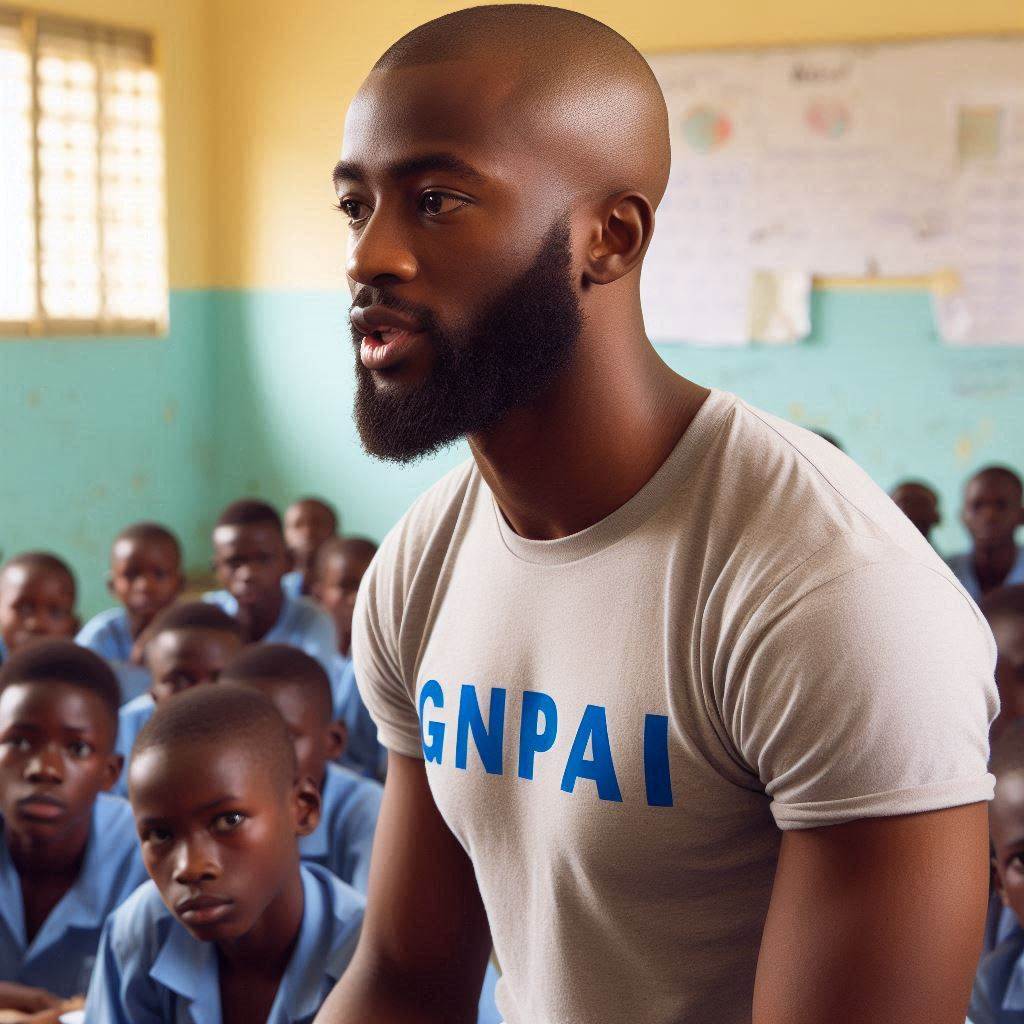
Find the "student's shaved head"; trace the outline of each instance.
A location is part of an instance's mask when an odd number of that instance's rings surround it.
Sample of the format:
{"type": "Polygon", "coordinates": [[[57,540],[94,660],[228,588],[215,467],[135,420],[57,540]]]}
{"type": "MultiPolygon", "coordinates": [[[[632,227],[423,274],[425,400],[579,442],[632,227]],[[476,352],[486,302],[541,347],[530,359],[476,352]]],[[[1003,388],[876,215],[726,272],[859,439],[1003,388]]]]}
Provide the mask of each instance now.
{"type": "MultiPolygon", "coordinates": [[[[670,162],[668,116],[663,94],[646,60],[627,40],[606,25],[583,14],[554,7],[522,4],[471,7],[438,18],[412,30],[391,46],[377,62],[365,88],[390,71],[421,65],[461,64],[467,66],[463,73],[477,82],[479,102],[491,104],[496,124],[504,124],[528,144],[553,143],[568,159],[561,164],[564,174],[581,187],[611,192],[639,187],[656,206],[666,189],[670,162]]],[[[460,88],[458,74],[451,81],[451,88],[460,88]]]]}

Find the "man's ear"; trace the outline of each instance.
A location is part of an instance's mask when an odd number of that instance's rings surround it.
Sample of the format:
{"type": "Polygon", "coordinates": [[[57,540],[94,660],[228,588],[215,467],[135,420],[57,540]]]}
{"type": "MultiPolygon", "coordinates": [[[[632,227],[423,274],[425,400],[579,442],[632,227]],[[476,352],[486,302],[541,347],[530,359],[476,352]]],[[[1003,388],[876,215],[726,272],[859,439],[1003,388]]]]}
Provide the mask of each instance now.
{"type": "Polygon", "coordinates": [[[321,798],[320,793],[313,780],[307,776],[302,776],[296,782],[293,789],[293,807],[295,819],[295,834],[301,838],[312,833],[320,822],[321,810],[321,798]]]}
{"type": "Polygon", "coordinates": [[[120,778],[124,765],[124,756],[118,753],[112,753],[106,760],[104,767],[104,783],[102,787],[102,791],[109,792],[120,778]]]}
{"type": "Polygon", "coordinates": [[[342,755],[347,747],[348,737],[348,729],[346,723],[342,720],[331,721],[328,727],[328,759],[336,762],[342,755]]]}
{"type": "Polygon", "coordinates": [[[600,207],[586,256],[584,275],[587,282],[593,284],[608,284],[626,276],[640,265],[648,247],[654,229],[654,209],[647,197],[637,192],[622,192],[609,197],[600,207]]]}

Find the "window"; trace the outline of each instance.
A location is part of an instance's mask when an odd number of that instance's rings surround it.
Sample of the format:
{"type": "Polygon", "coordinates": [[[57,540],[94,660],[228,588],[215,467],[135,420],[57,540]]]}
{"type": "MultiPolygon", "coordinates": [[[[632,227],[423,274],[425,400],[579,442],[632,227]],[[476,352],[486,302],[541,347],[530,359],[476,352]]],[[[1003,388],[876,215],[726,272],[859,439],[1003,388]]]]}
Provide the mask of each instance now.
{"type": "Polygon", "coordinates": [[[163,333],[167,320],[167,285],[161,104],[151,38],[141,33],[0,8],[0,334],[163,333]]]}

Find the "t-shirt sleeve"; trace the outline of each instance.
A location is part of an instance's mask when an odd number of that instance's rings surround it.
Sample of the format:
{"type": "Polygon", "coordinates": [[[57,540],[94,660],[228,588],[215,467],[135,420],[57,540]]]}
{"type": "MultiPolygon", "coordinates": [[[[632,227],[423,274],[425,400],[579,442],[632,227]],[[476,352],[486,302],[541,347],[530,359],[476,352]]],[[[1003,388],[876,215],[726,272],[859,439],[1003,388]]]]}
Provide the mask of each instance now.
{"type": "Polygon", "coordinates": [[[999,707],[993,679],[995,655],[991,635],[974,605],[941,572],[916,562],[890,561],[855,568],[800,595],[760,610],[757,631],[741,655],[736,677],[725,688],[722,710],[724,725],[740,757],[764,784],[776,822],[781,829],[819,827],[862,818],[908,814],[990,800],[995,780],[987,772],[989,726],[999,707]]]}
{"type": "Polygon", "coordinates": [[[352,648],[356,682],[364,703],[377,727],[379,742],[388,749],[410,757],[423,758],[419,721],[414,702],[414,690],[408,686],[402,672],[399,644],[403,599],[395,573],[396,546],[385,541],[363,579],[354,611],[352,648]]]}

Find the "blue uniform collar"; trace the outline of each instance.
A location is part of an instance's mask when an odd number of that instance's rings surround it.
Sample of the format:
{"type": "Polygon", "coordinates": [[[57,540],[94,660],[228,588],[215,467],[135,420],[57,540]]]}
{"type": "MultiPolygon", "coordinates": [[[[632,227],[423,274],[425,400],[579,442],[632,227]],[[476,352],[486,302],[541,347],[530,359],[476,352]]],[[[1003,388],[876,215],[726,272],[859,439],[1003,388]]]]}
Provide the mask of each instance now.
{"type": "MultiPolygon", "coordinates": [[[[324,967],[322,948],[325,927],[334,935],[333,911],[326,901],[316,878],[306,867],[301,869],[304,904],[298,941],[280,983],[267,1023],[297,1022],[312,1018],[319,1008],[325,974],[334,981],[340,978],[348,959],[338,951],[324,967]]],[[[195,1024],[221,1024],[221,1012],[216,944],[196,941],[176,918],[150,969],[150,977],[190,1003],[190,1014],[195,1024]]]]}
{"type": "Polygon", "coordinates": [[[111,853],[119,853],[124,839],[123,831],[110,827],[115,814],[115,799],[100,793],[93,808],[88,839],[81,869],[74,883],[49,914],[27,950],[24,907],[19,877],[5,842],[0,835],[0,915],[29,959],[61,940],[70,928],[95,929],[103,917],[110,889],[121,882],[120,878],[111,877],[107,863],[111,853]]]}

